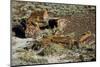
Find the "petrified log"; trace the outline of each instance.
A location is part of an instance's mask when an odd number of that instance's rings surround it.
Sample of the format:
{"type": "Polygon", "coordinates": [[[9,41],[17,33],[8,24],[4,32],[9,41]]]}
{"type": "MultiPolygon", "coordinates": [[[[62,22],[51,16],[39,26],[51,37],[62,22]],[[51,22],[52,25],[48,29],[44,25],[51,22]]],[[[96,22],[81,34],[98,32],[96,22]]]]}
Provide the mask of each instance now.
{"type": "Polygon", "coordinates": [[[69,36],[56,36],[52,35],[54,36],[50,36],[46,38],[43,38],[41,42],[42,42],[44,46],[47,46],[51,44],[52,43],[63,44],[64,48],[65,46],[69,46],[71,49],[74,45],[75,46],[78,48],[78,42],[73,38],[69,36]]]}
{"type": "Polygon", "coordinates": [[[14,32],[16,37],[23,38],[25,38],[25,34],[26,26],[26,20],[25,19],[21,19],[20,23],[17,25],[12,27],[12,32],[14,32]]]}

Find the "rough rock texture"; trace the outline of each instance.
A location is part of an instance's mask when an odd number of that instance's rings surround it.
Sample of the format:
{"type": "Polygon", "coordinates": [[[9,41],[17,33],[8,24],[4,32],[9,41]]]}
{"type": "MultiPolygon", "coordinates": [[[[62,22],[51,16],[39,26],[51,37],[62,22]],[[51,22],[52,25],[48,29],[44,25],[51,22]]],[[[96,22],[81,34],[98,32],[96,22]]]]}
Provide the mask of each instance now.
{"type": "MultiPolygon", "coordinates": [[[[65,25],[64,29],[56,33],[58,34],[62,32],[63,32],[63,35],[61,36],[65,36],[74,37],[71,39],[77,41],[79,46],[78,48],[74,46],[72,48],[64,47],[62,46],[65,45],[70,45],[68,44],[56,43],[52,43],[52,42],[47,46],[46,47],[42,46],[45,44],[41,43],[42,38],[46,38],[46,37],[54,35],[56,27],[55,29],[49,29],[41,30],[36,33],[36,37],[34,39],[33,37],[27,38],[20,38],[15,36],[13,31],[12,34],[12,40],[11,44],[12,48],[12,65],[20,65],[43,64],[54,63],[71,62],[88,61],[95,61],[96,59],[96,52],[95,33],[96,35],[95,28],[96,20],[95,8],[96,10],[95,6],[72,5],[61,4],[51,3],[32,2],[27,2],[17,1],[13,0],[12,3],[12,7],[11,12],[12,10],[12,17],[11,15],[12,23],[11,21],[12,27],[13,27],[20,24],[21,21],[19,21],[23,18],[27,19],[31,14],[33,10],[39,10],[48,9],[49,18],[55,18],[65,19],[65,25]],[[80,38],[84,33],[84,32],[88,32],[86,31],[90,31],[92,35],[85,39],[90,39],[88,40],[83,40],[85,41],[89,41],[84,44],[80,44],[79,40],[80,38]],[[93,39],[92,37],[93,35],[93,39]]],[[[60,35],[55,35],[58,36],[60,35]]],[[[23,27],[22,28],[23,30],[23,27]]]]}

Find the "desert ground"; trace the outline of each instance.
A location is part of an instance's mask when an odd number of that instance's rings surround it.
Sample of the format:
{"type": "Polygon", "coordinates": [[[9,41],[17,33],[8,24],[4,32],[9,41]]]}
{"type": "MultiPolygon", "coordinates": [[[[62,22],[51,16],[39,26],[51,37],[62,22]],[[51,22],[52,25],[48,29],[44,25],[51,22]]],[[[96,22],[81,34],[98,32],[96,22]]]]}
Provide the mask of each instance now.
{"type": "MultiPolygon", "coordinates": [[[[42,64],[55,63],[80,62],[96,61],[96,7],[91,5],[79,5],[63,4],[39,2],[27,2],[29,1],[24,2],[20,1],[14,1],[16,0],[12,1],[11,10],[11,60],[12,66],[21,65],[27,65],[42,64]],[[42,28],[44,28],[41,30],[40,28],[38,32],[37,30],[36,36],[32,34],[32,37],[27,37],[31,35],[27,35],[26,37],[26,33],[23,30],[24,27],[21,25],[21,21],[23,18],[27,21],[26,19],[28,19],[32,13],[32,11],[37,11],[35,10],[44,11],[42,10],[47,9],[48,16],[50,19],[47,20],[54,19],[55,21],[56,17],[58,21],[61,22],[61,24],[57,27],[55,24],[54,28],[50,28],[50,25],[47,26],[49,27],[45,27],[45,23],[42,28]],[[22,33],[15,32],[15,28],[16,28],[18,32],[20,30],[24,32],[22,33]],[[61,31],[59,32],[54,33],[57,29],[61,31]],[[62,23],[63,21],[64,23],[63,25],[62,23]],[[14,31],[13,29],[14,27],[14,31]],[[62,21],[59,21],[60,20],[62,21]]],[[[26,26],[25,30],[29,30],[27,27],[28,25],[26,24],[27,26],[26,26]]],[[[32,29],[32,31],[34,30],[36,29],[32,29]]],[[[53,20],[52,24],[54,22],[53,20]]],[[[33,17],[32,19],[34,19],[33,17]]]]}

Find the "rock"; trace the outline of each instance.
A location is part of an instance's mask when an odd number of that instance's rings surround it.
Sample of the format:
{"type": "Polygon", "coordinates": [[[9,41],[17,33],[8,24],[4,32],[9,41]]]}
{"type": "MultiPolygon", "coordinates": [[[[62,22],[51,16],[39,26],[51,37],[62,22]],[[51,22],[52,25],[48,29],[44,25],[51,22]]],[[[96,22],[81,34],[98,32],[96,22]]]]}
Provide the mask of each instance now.
{"type": "Polygon", "coordinates": [[[30,38],[23,39],[15,37],[12,37],[12,51],[15,52],[17,51],[15,50],[19,50],[22,49],[26,47],[32,46],[34,42],[34,39],[30,38]]]}

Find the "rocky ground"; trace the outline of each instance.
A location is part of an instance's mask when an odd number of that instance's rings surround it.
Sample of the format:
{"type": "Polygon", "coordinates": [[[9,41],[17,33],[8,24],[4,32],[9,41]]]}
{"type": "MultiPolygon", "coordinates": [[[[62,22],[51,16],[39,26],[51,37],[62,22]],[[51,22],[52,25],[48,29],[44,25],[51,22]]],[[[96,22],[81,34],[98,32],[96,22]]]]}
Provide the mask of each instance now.
{"type": "MultiPolygon", "coordinates": [[[[83,32],[91,31],[94,38],[92,41],[86,44],[79,44],[79,48],[74,47],[72,48],[71,49],[66,47],[66,48],[61,46],[61,45],[54,43],[50,43],[50,45],[45,48],[41,46],[41,43],[36,42],[36,39],[30,38],[19,38],[12,35],[11,40],[12,38],[11,46],[12,46],[11,50],[12,48],[12,65],[21,65],[42,64],[55,63],[72,62],[78,62],[91,61],[95,61],[96,59],[96,52],[95,35],[95,23],[96,25],[95,16],[95,6],[91,6],[75,5],[67,5],[63,4],[57,5],[59,4],[46,3],[42,3],[26,2],[12,1],[12,7],[11,12],[12,10],[12,17],[11,15],[12,23],[11,21],[12,27],[18,24],[19,24],[20,21],[18,20],[24,17],[27,18],[29,17],[33,9],[34,10],[41,10],[47,8],[49,12],[49,16],[52,17],[60,17],[68,20],[69,21],[71,22],[65,24],[68,24],[64,30],[64,35],[69,35],[74,34],[76,40],[78,40],[81,34],[85,33],[83,32]],[[35,43],[35,45],[40,45],[39,47],[37,46],[36,51],[34,47],[33,49],[32,47],[35,43]]],[[[45,34],[43,34],[44,32],[47,33],[48,35],[52,35],[51,34],[50,30],[45,30],[41,32],[43,33],[38,34],[41,35],[37,38],[42,37],[40,36],[45,34]]]]}
{"type": "Polygon", "coordinates": [[[35,50],[30,49],[30,50],[23,49],[25,48],[23,47],[28,47],[32,45],[33,45],[34,41],[33,43],[34,40],[31,38],[24,39],[20,39],[15,37],[13,37],[12,42],[13,43],[12,46],[12,64],[15,65],[20,65],[35,64],[42,64],[55,63],[70,62],[75,62],[90,61],[95,61],[96,59],[95,52],[96,54],[95,49],[95,44],[91,45],[86,45],[82,46],[78,49],[74,48],[73,49],[63,48],[62,46],[55,44],[51,45],[53,46],[48,46],[48,47],[43,49],[43,50],[39,52],[35,50]]]}

